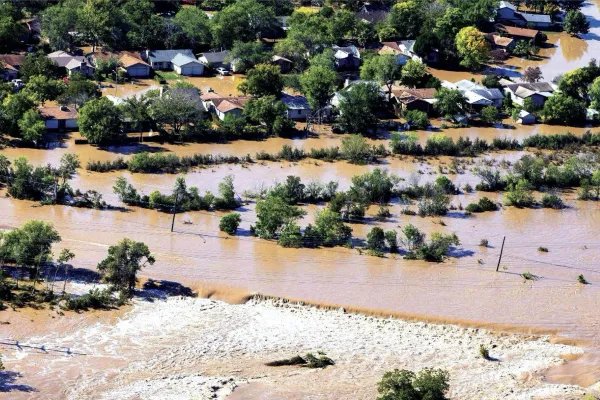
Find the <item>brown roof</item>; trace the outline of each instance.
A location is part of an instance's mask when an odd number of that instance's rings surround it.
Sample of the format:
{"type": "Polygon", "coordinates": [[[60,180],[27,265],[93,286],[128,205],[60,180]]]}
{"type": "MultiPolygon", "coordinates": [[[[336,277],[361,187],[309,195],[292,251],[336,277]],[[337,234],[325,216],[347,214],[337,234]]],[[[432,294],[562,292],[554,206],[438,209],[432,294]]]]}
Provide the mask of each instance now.
{"type": "Polygon", "coordinates": [[[204,93],[199,97],[203,100],[216,99],[221,98],[225,98],[225,97],[215,92],[207,92],[205,93],[204,93]]]}
{"type": "Polygon", "coordinates": [[[212,99],[216,109],[224,113],[230,111],[234,109],[243,109],[245,104],[249,98],[247,97],[229,97],[223,98],[212,99]]]}
{"type": "Polygon", "coordinates": [[[21,54],[0,54],[0,61],[3,61],[7,66],[11,66],[15,68],[17,68],[21,66],[24,61],[26,57],[25,55],[21,54]]]}
{"type": "Polygon", "coordinates": [[[493,34],[490,33],[485,35],[486,39],[492,43],[493,44],[500,47],[507,47],[511,45],[514,41],[515,40],[509,37],[504,37],[499,35],[493,34]]]}
{"type": "Polygon", "coordinates": [[[77,119],[78,115],[78,112],[74,106],[42,106],[38,108],[42,116],[46,119],[68,120],[69,119],[77,119]]]}
{"type": "Polygon", "coordinates": [[[392,94],[399,99],[408,99],[412,98],[417,99],[433,99],[437,91],[435,88],[422,88],[420,89],[402,89],[392,90],[392,94]]]}
{"type": "Polygon", "coordinates": [[[119,52],[107,52],[104,51],[93,54],[95,58],[106,60],[112,56],[117,57],[122,64],[124,68],[126,68],[136,64],[141,64],[149,66],[146,62],[142,60],[140,56],[132,52],[125,51],[119,52]]]}
{"type": "Polygon", "coordinates": [[[538,35],[539,31],[531,29],[521,28],[509,26],[499,24],[495,26],[497,29],[506,33],[507,34],[522,37],[534,38],[538,35]]]}
{"type": "Polygon", "coordinates": [[[381,45],[384,47],[388,47],[398,52],[402,53],[402,49],[399,46],[397,42],[381,42],[381,45]]]}

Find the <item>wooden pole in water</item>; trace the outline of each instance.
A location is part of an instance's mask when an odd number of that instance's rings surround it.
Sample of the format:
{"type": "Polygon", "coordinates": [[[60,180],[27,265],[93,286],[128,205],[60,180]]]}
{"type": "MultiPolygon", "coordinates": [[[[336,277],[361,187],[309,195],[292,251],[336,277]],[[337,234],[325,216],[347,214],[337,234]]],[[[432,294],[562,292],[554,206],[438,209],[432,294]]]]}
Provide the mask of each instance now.
{"type": "Polygon", "coordinates": [[[175,204],[173,210],[173,215],[172,219],[171,232],[173,232],[174,228],[175,217],[178,203],[178,198],[179,192],[176,193],[175,204]]]}
{"type": "Polygon", "coordinates": [[[496,272],[500,271],[499,270],[500,265],[503,252],[504,245],[505,243],[505,239],[506,237],[504,235],[502,244],[501,249],[501,251],[499,257],[498,263],[497,265],[496,272]]]}

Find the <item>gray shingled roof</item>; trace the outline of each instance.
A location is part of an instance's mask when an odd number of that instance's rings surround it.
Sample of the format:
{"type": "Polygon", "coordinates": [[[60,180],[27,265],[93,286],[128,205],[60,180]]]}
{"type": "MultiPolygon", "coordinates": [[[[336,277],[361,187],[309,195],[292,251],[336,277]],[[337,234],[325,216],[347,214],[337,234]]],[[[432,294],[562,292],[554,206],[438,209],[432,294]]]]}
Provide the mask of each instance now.
{"type": "Polygon", "coordinates": [[[172,50],[151,50],[149,54],[149,60],[152,62],[171,62],[178,54],[182,54],[191,58],[196,59],[191,49],[174,49],[172,50]]]}
{"type": "Polygon", "coordinates": [[[229,57],[229,53],[226,49],[225,51],[215,52],[208,52],[200,54],[200,56],[206,58],[207,62],[210,63],[221,63],[225,62],[225,59],[229,57]]]}

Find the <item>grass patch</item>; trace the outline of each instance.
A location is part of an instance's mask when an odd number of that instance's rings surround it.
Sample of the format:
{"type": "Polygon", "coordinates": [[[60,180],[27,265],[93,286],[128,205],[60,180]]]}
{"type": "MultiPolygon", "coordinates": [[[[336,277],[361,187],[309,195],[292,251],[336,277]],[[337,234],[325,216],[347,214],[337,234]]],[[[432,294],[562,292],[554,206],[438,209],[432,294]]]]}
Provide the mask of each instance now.
{"type": "Polygon", "coordinates": [[[178,74],[176,72],[166,71],[154,70],[155,76],[159,76],[161,78],[165,80],[183,80],[187,79],[185,77],[178,74]]]}

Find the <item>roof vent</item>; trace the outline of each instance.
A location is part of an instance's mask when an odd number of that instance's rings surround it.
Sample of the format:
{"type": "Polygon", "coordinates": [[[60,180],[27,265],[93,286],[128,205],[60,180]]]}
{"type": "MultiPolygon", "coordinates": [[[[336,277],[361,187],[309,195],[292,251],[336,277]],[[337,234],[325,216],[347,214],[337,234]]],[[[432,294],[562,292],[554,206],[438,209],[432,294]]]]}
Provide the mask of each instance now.
{"type": "Polygon", "coordinates": [[[60,110],[66,112],[70,111],[69,110],[67,106],[60,106],[60,110]]]}

